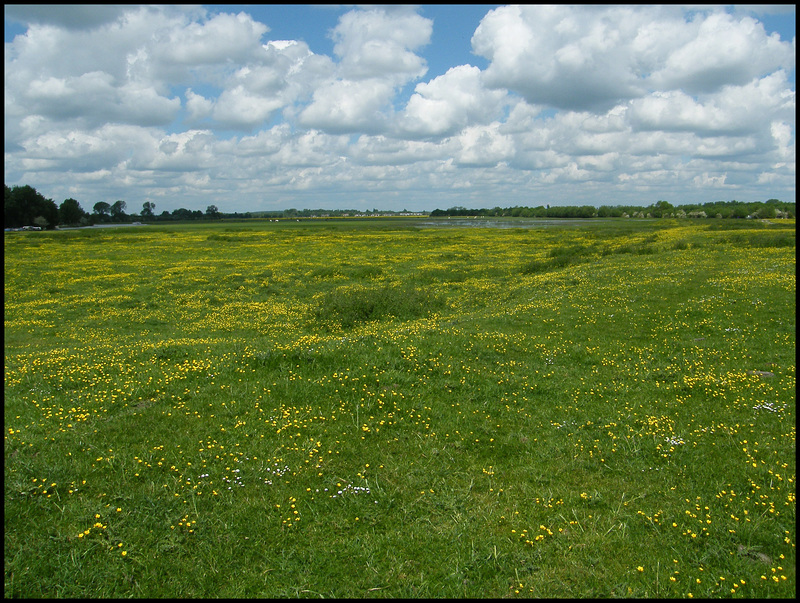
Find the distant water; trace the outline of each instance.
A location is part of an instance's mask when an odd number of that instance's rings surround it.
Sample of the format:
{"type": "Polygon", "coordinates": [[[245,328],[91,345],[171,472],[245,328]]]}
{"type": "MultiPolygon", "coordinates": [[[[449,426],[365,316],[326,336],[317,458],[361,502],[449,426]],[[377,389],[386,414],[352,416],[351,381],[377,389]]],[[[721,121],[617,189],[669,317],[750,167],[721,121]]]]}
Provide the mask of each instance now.
{"type": "Polygon", "coordinates": [[[86,229],[109,228],[122,227],[137,226],[141,226],[146,225],[137,221],[133,223],[125,223],[103,224],[97,224],[89,226],[77,227],[59,227],[58,230],[86,229]]]}

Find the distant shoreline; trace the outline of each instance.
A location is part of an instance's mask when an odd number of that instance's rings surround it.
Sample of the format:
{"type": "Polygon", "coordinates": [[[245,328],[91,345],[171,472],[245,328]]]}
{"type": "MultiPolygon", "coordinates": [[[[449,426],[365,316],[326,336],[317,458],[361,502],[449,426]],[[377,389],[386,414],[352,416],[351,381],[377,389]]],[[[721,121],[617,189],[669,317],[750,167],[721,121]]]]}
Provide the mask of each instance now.
{"type": "Polygon", "coordinates": [[[57,227],[56,230],[64,230],[83,229],[106,228],[120,227],[141,226],[148,225],[141,222],[134,222],[132,223],[126,223],[104,224],[97,224],[88,226],[76,227],[57,227]]]}

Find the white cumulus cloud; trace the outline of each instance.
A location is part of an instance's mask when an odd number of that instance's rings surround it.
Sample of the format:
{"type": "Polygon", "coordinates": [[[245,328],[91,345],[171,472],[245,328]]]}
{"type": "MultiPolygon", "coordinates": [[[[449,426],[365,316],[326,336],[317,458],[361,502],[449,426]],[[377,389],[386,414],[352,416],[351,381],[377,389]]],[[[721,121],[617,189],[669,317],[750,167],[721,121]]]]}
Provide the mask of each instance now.
{"type": "Polygon", "coordinates": [[[758,7],[622,5],[502,6],[489,11],[453,40],[466,40],[459,60],[429,76],[428,67],[442,50],[435,45],[453,24],[440,14],[447,6],[380,6],[319,8],[340,14],[328,30],[328,43],[271,34],[281,24],[264,18],[270,7],[245,8],[124,5],[94,8],[23,5],[6,7],[6,19],[27,27],[5,45],[4,78],[5,171],[8,184],[30,184],[55,197],[74,196],[86,207],[106,198],[156,199],[160,209],[215,204],[223,211],[249,211],[272,203],[321,205],[362,200],[369,207],[385,207],[384,201],[422,208],[485,203],[494,196],[511,204],[649,202],[654,199],[771,197],[794,199],[796,133],[795,42],[766,31],[758,7]]]}
{"type": "Polygon", "coordinates": [[[483,84],[481,71],[477,67],[466,65],[450,68],[444,75],[435,78],[429,82],[417,84],[415,90],[399,119],[399,129],[410,135],[448,135],[453,134],[471,124],[485,123],[499,116],[507,99],[505,91],[488,89],[483,84]]]}

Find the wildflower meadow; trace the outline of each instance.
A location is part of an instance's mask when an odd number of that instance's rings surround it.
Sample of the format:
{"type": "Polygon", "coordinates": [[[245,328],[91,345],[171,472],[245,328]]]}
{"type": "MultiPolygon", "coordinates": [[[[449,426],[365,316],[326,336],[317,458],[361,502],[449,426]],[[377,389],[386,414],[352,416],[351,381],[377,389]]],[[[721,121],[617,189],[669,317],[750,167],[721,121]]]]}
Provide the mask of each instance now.
{"type": "Polygon", "coordinates": [[[445,219],[258,221],[5,233],[4,578],[5,597],[794,597],[796,593],[796,271],[795,220],[587,220],[493,227],[451,227],[445,219]]]}

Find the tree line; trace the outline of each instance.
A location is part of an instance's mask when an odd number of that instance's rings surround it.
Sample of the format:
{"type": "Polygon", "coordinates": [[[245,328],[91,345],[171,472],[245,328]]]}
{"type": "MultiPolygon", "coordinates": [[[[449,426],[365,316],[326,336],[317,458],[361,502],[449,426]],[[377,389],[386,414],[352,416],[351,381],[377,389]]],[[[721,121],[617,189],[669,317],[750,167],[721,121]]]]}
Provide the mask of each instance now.
{"type": "MultiPolygon", "coordinates": [[[[85,211],[76,199],[68,198],[58,205],[28,185],[10,187],[5,184],[4,207],[4,228],[11,229],[30,227],[53,230],[57,226],[87,226],[106,223],[155,222],[230,219],[370,216],[387,215],[419,215],[420,212],[400,211],[381,211],[288,209],[280,211],[235,213],[221,213],[215,205],[209,205],[205,212],[181,208],[156,214],[156,204],[145,201],[139,213],[127,213],[127,203],[123,200],[95,203],[91,212],[85,211]]],[[[796,204],[770,199],[764,202],[721,201],[698,204],[673,205],[663,199],[647,207],[635,206],[548,206],[527,207],[522,206],[473,209],[457,206],[445,210],[437,209],[420,213],[434,217],[498,217],[565,218],[622,217],[641,218],[684,217],[693,218],[794,218],[796,204]]]]}
{"type": "Polygon", "coordinates": [[[127,213],[127,203],[123,200],[118,200],[112,203],[104,202],[95,203],[91,212],[85,211],[77,200],[68,197],[59,206],[51,199],[46,198],[34,188],[28,185],[10,187],[5,184],[4,197],[4,225],[6,229],[13,228],[34,227],[44,229],[53,229],[57,226],[89,226],[97,224],[189,220],[214,220],[224,217],[215,205],[209,205],[204,213],[199,210],[176,209],[171,212],[163,211],[160,215],[155,213],[156,205],[151,202],[144,202],[139,213],[127,213]]]}
{"type": "Polygon", "coordinates": [[[700,204],[673,205],[666,201],[661,200],[647,207],[635,206],[615,206],[603,205],[598,208],[591,206],[542,206],[532,207],[518,206],[503,208],[498,207],[477,209],[470,209],[458,206],[444,210],[436,209],[430,213],[430,217],[517,217],[540,218],[592,218],[599,217],[670,218],[759,218],[763,219],[778,218],[795,218],[796,203],[783,202],[777,199],[770,199],[764,202],[719,201],[700,204]]]}

